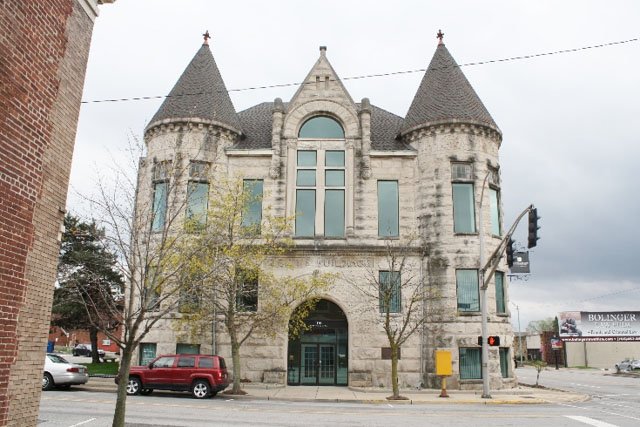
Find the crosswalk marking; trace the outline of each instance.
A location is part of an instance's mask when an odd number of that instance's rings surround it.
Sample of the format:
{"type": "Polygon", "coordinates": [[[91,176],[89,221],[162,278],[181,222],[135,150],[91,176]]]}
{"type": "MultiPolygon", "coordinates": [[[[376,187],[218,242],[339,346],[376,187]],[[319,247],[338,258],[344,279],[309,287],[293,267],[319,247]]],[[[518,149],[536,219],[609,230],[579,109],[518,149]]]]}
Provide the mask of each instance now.
{"type": "Polygon", "coordinates": [[[565,415],[565,417],[596,427],[618,427],[616,425],[602,421],[601,421],[587,417],[581,416],[575,416],[565,415]]]}

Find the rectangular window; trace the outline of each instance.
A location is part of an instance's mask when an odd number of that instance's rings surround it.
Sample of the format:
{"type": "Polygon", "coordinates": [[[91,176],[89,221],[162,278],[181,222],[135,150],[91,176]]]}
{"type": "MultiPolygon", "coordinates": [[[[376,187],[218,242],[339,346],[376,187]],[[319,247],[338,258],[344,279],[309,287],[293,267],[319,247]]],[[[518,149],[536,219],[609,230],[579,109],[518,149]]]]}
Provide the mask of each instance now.
{"type": "Polygon", "coordinates": [[[315,226],[316,194],[315,190],[296,190],[296,203],[295,226],[295,236],[313,237],[315,234],[315,226]]]}
{"type": "Polygon", "coordinates": [[[296,186],[300,189],[296,190],[295,232],[295,236],[306,237],[315,237],[316,197],[316,183],[317,152],[309,150],[299,150],[297,154],[296,186]]]}
{"type": "Polygon", "coordinates": [[[473,233],[476,231],[475,226],[474,193],[474,187],[472,183],[453,183],[453,200],[454,222],[454,233],[473,233]]]}
{"type": "Polygon", "coordinates": [[[380,287],[379,292],[379,309],[381,313],[397,313],[401,312],[401,281],[400,272],[394,271],[379,271],[379,283],[380,287]]]}
{"type": "Polygon", "coordinates": [[[198,344],[181,343],[177,343],[176,346],[176,354],[199,354],[200,352],[200,345],[198,344]]]}
{"type": "Polygon", "coordinates": [[[330,237],[344,237],[345,221],[345,203],[344,190],[331,190],[327,189],[325,192],[325,211],[324,220],[325,236],[330,237]]]}
{"type": "Polygon", "coordinates": [[[236,309],[240,312],[256,312],[258,307],[258,279],[257,274],[243,271],[239,271],[236,280],[237,280],[236,309]]]}
{"type": "Polygon", "coordinates": [[[156,267],[151,266],[147,270],[144,279],[144,287],[142,290],[142,303],[145,309],[151,311],[156,311],[160,309],[159,300],[161,296],[161,290],[162,279],[156,267]]]}
{"type": "Polygon", "coordinates": [[[188,284],[184,284],[180,291],[180,299],[178,309],[179,312],[184,313],[193,313],[197,311],[200,307],[200,294],[199,283],[188,284]]]}
{"type": "Polygon", "coordinates": [[[489,189],[490,203],[490,210],[491,226],[492,234],[497,236],[501,236],[500,216],[499,209],[499,190],[492,188],[489,189]]]}
{"type": "Polygon", "coordinates": [[[243,182],[243,188],[246,198],[242,218],[242,226],[250,228],[258,234],[260,233],[260,229],[262,218],[263,185],[263,180],[257,180],[245,179],[243,182]]]}
{"type": "Polygon", "coordinates": [[[186,227],[191,230],[200,230],[206,226],[208,205],[209,183],[190,181],[187,186],[186,227]]]}
{"type": "Polygon", "coordinates": [[[378,181],[378,235],[381,237],[395,237],[399,236],[399,200],[398,181],[381,181],[378,181]]]}
{"type": "Polygon", "coordinates": [[[495,287],[496,309],[496,313],[502,314],[506,313],[506,308],[504,288],[504,273],[496,271],[494,275],[495,279],[495,287]]]}
{"type": "Polygon", "coordinates": [[[459,355],[460,377],[461,380],[472,379],[482,379],[481,358],[481,348],[459,348],[459,355]]]}
{"type": "Polygon", "coordinates": [[[480,311],[478,276],[478,270],[473,269],[461,269],[456,271],[457,306],[459,312],[475,312],[480,311]]]}
{"type": "Polygon", "coordinates": [[[139,353],[139,365],[145,366],[149,364],[156,356],[157,343],[141,343],[139,353]]]}
{"type": "Polygon", "coordinates": [[[157,232],[162,231],[164,227],[167,208],[167,198],[168,182],[157,182],[153,184],[153,196],[152,229],[153,232],[157,232]]]}
{"type": "Polygon", "coordinates": [[[503,378],[508,378],[509,376],[509,360],[510,362],[509,353],[509,348],[504,347],[500,347],[499,350],[500,363],[501,373],[503,378]]]}

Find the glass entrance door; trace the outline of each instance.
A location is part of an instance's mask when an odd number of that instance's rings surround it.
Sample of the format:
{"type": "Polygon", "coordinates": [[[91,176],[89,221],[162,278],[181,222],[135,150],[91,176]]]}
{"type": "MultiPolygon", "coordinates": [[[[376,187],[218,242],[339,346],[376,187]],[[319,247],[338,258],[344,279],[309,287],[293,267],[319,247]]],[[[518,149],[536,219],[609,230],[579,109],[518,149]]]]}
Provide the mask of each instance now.
{"type": "Polygon", "coordinates": [[[319,361],[319,384],[329,384],[333,385],[335,382],[335,345],[319,345],[319,352],[320,356],[319,361]]]}
{"type": "Polygon", "coordinates": [[[313,385],[317,384],[318,380],[317,370],[318,370],[318,344],[302,344],[301,373],[300,383],[304,385],[313,385]]]}
{"type": "Polygon", "coordinates": [[[301,372],[300,383],[303,385],[331,385],[335,384],[336,361],[334,345],[320,344],[302,344],[301,372]]]}

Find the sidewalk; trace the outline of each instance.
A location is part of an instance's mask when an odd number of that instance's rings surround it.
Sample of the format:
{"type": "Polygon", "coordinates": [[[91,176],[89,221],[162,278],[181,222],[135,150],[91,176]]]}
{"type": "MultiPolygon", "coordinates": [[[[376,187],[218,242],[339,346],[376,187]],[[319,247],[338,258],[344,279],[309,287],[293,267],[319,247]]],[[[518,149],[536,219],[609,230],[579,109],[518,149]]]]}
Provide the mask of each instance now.
{"type": "MultiPolygon", "coordinates": [[[[217,398],[240,400],[258,399],[262,400],[305,401],[357,403],[414,404],[532,404],[581,402],[590,399],[587,395],[554,390],[523,387],[506,390],[491,391],[492,399],[482,399],[480,391],[470,391],[448,390],[449,398],[439,398],[440,390],[433,389],[413,390],[402,390],[400,394],[409,400],[393,401],[385,399],[392,393],[387,389],[365,389],[349,387],[319,386],[285,386],[273,384],[249,383],[242,386],[247,395],[231,395],[219,394],[217,398]]],[[[116,392],[116,387],[113,378],[103,378],[91,377],[87,384],[75,388],[91,391],[116,392]]]]}

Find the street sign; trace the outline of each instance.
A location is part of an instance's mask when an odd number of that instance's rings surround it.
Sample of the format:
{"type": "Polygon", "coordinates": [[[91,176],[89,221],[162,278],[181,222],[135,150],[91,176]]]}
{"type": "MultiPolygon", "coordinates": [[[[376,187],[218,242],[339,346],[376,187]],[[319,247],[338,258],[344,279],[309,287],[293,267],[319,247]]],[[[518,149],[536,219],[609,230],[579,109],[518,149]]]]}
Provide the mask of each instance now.
{"type": "Polygon", "coordinates": [[[513,264],[510,269],[512,274],[523,273],[530,273],[529,252],[515,252],[513,256],[513,264]]]}

